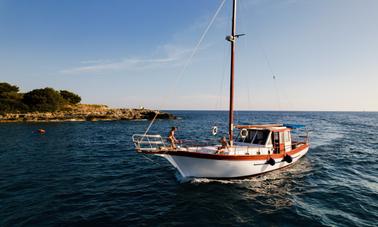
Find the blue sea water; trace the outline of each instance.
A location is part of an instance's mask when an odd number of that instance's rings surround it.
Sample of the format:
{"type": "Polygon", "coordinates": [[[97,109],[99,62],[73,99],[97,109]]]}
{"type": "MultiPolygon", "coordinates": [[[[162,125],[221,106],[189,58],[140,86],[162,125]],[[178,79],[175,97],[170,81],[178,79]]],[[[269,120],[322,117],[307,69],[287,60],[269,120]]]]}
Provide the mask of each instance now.
{"type": "MultiPolygon", "coordinates": [[[[238,112],[236,116],[239,122],[262,123],[283,122],[305,124],[311,131],[311,147],[308,154],[293,166],[256,177],[239,180],[218,180],[196,179],[187,182],[180,178],[174,168],[163,159],[135,153],[131,139],[132,133],[143,133],[149,122],[143,121],[42,123],[12,123],[0,124],[0,226],[211,226],[377,226],[378,220],[378,113],[324,112],[238,112]],[[32,132],[39,128],[47,129],[45,136],[32,132]]],[[[217,125],[223,135],[227,129],[227,113],[212,111],[176,111],[179,120],[160,120],[151,128],[151,133],[162,132],[166,134],[171,126],[178,126],[177,137],[189,139],[212,139],[211,127],[217,125]]]]}

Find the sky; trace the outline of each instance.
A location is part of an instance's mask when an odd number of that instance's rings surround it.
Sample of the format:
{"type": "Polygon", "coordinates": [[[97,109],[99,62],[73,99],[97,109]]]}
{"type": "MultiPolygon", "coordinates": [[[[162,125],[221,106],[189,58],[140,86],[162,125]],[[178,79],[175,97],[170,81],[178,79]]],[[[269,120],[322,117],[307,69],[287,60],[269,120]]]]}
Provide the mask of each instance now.
{"type": "MultiPolygon", "coordinates": [[[[225,36],[230,34],[231,0],[227,0],[192,58],[193,50],[223,0],[108,0],[0,0],[0,81],[18,85],[23,93],[36,88],[51,87],[58,90],[70,90],[81,95],[83,103],[104,104],[114,107],[132,108],[141,106],[152,109],[207,110],[223,110],[228,108],[230,51],[225,36]]],[[[241,110],[346,111],[378,111],[378,0],[238,0],[237,33],[247,34],[239,38],[236,45],[235,98],[235,108],[241,110]]]]}

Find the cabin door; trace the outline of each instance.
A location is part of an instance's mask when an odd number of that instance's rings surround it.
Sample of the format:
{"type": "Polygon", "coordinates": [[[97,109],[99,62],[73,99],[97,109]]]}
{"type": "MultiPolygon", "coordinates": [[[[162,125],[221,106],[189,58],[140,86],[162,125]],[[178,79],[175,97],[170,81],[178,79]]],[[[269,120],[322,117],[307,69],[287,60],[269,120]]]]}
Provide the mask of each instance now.
{"type": "Polygon", "coordinates": [[[279,144],[280,149],[280,153],[284,153],[285,151],[285,145],[284,136],[284,132],[282,131],[283,132],[279,132],[279,136],[280,136],[279,140],[280,146],[279,144]]]}
{"type": "Polygon", "coordinates": [[[288,152],[292,150],[291,141],[291,135],[290,131],[285,131],[284,134],[284,140],[285,148],[285,152],[288,152]]]}
{"type": "Polygon", "coordinates": [[[283,132],[273,132],[273,143],[274,153],[278,153],[277,154],[285,151],[284,135],[283,132]]]}
{"type": "Polygon", "coordinates": [[[272,137],[273,145],[274,153],[280,153],[279,138],[279,132],[274,132],[272,133],[272,137]]]}

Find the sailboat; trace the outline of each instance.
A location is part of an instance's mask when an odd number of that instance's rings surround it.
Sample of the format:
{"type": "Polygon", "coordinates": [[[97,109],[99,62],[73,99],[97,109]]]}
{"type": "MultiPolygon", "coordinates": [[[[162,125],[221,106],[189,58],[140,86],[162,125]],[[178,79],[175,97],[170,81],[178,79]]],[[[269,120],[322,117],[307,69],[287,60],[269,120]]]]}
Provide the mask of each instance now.
{"type": "Polygon", "coordinates": [[[230,44],[231,49],[230,80],[229,110],[228,115],[228,140],[224,141],[219,141],[219,144],[205,145],[180,144],[180,146],[173,146],[166,141],[161,135],[137,134],[132,135],[132,139],[138,153],[149,155],[156,155],[167,159],[177,170],[183,178],[213,178],[218,179],[241,178],[253,176],[280,169],[295,163],[309,151],[309,141],[307,132],[302,136],[296,138],[292,137],[292,131],[304,127],[303,125],[282,124],[240,125],[234,125],[234,74],[235,48],[236,42],[240,35],[236,33],[236,26],[237,0],[232,0],[232,25],[231,34],[225,38],[230,44]]]}

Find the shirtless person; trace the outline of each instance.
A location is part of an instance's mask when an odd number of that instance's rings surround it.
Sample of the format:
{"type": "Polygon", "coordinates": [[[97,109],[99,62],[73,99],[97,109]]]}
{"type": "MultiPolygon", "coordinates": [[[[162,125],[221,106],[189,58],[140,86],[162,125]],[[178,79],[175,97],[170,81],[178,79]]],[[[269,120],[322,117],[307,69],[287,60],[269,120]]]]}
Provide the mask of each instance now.
{"type": "Polygon", "coordinates": [[[170,143],[172,148],[175,149],[176,149],[176,143],[178,142],[177,139],[176,139],[174,134],[177,129],[176,127],[172,127],[169,133],[168,138],[167,138],[170,143]]]}
{"type": "Polygon", "coordinates": [[[224,136],[220,139],[219,143],[220,141],[221,145],[222,146],[218,147],[218,151],[216,152],[217,154],[222,153],[223,153],[223,150],[228,147],[228,143],[226,137],[224,136]]]}

